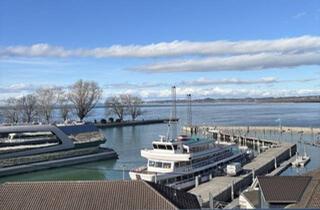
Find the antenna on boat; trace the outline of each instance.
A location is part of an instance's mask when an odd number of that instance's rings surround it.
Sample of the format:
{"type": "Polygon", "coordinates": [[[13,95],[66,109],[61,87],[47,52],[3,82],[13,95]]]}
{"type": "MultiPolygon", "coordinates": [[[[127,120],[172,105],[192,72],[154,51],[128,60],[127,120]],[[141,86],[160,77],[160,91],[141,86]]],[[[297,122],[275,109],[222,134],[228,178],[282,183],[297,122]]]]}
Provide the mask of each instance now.
{"type": "Polygon", "coordinates": [[[172,100],[172,109],[171,116],[171,120],[175,121],[176,119],[176,86],[172,86],[171,90],[172,100]]]}
{"type": "Polygon", "coordinates": [[[167,138],[169,141],[170,135],[171,132],[171,139],[172,139],[176,138],[177,134],[177,128],[176,121],[177,123],[176,108],[176,86],[172,86],[171,88],[171,92],[172,102],[170,116],[168,124],[167,138]]]}
{"type": "Polygon", "coordinates": [[[187,113],[187,124],[190,128],[191,130],[192,124],[192,101],[191,94],[187,94],[187,100],[188,104],[187,113]]]}

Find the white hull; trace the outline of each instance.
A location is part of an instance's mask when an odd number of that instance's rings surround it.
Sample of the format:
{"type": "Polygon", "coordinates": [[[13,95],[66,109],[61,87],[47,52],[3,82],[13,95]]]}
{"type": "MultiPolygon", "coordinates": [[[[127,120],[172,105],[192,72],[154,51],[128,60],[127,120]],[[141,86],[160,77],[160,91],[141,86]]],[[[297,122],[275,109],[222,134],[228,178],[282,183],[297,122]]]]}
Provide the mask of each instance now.
{"type": "MultiPolygon", "coordinates": [[[[153,182],[161,182],[161,180],[163,180],[177,177],[178,176],[189,175],[193,175],[196,173],[200,173],[204,171],[209,169],[213,169],[219,166],[220,165],[225,164],[241,157],[245,154],[244,153],[240,153],[231,156],[219,161],[209,164],[196,168],[186,168],[185,170],[178,172],[161,173],[149,172],[146,171],[146,167],[140,167],[139,169],[133,170],[129,172],[129,175],[132,180],[143,180],[153,182]],[[141,170],[143,171],[138,171],[141,170]]],[[[170,184],[165,185],[170,186],[177,189],[186,189],[195,186],[195,180],[193,177],[192,179],[179,182],[175,182],[170,184]]],[[[207,174],[201,177],[199,181],[204,182],[209,180],[209,175],[207,174]]]]}
{"type": "Polygon", "coordinates": [[[292,162],[292,166],[295,167],[303,167],[310,161],[310,157],[308,156],[298,156],[296,160],[292,162]]]}

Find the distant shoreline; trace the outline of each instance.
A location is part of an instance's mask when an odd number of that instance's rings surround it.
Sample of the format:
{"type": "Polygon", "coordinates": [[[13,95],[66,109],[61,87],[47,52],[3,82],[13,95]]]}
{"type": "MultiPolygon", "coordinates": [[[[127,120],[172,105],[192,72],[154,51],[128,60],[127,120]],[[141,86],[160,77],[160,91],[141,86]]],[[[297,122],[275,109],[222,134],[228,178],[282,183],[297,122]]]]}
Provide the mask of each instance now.
{"type": "MultiPolygon", "coordinates": [[[[213,98],[195,99],[192,100],[192,105],[195,106],[207,105],[232,104],[268,104],[279,104],[302,103],[320,103],[320,95],[318,96],[305,96],[283,97],[275,97],[253,98],[223,98],[215,99],[213,98]]],[[[172,101],[170,100],[154,100],[152,101],[144,101],[146,102],[140,106],[142,107],[165,107],[172,106],[172,101]]],[[[177,106],[184,106],[188,104],[187,100],[183,99],[184,100],[179,99],[175,102],[177,106]]],[[[103,103],[99,103],[94,107],[97,108],[106,108],[106,107],[103,103]]],[[[0,106],[0,110],[6,108],[5,106],[0,106]]],[[[60,107],[54,107],[57,109],[60,107]]]]}

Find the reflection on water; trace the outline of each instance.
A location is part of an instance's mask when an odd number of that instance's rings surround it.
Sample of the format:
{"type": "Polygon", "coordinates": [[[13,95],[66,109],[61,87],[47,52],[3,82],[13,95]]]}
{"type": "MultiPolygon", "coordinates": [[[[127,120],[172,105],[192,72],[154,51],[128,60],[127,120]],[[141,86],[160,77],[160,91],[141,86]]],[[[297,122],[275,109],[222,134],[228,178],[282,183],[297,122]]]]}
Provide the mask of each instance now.
{"type": "MultiPolygon", "coordinates": [[[[146,160],[140,156],[140,149],[151,147],[151,142],[159,137],[159,135],[167,135],[168,126],[164,124],[152,124],[154,125],[133,126],[103,129],[102,131],[107,138],[107,141],[104,146],[113,148],[119,155],[119,160],[102,161],[91,163],[36,172],[20,175],[11,176],[0,179],[0,182],[9,181],[36,180],[63,180],[106,179],[122,179],[123,171],[125,171],[125,178],[129,180],[128,171],[130,169],[145,164],[146,160]]],[[[194,124],[248,125],[259,125],[278,126],[277,118],[281,120],[283,126],[320,127],[320,104],[242,104],[238,105],[224,104],[205,106],[192,106],[194,124]]],[[[320,149],[306,145],[307,154],[311,156],[311,161],[305,168],[299,169],[294,169],[290,168],[282,174],[287,175],[301,174],[305,172],[316,168],[320,168],[320,149]]],[[[281,136],[276,132],[259,132],[253,133],[250,135],[269,138],[282,141],[287,141],[296,143],[299,139],[300,135],[295,135],[291,138],[290,133],[285,133],[281,136]]],[[[166,118],[170,115],[170,107],[147,107],[143,119],[166,118]]],[[[187,106],[177,106],[177,114],[180,119],[178,126],[178,131],[186,121],[187,106]]],[[[104,117],[105,113],[104,109],[99,108],[91,115],[91,119],[99,119],[104,117]]],[[[312,136],[304,135],[305,141],[312,141],[312,136]]],[[[302,148],[298,145],[300,152],[302,148]]]]}

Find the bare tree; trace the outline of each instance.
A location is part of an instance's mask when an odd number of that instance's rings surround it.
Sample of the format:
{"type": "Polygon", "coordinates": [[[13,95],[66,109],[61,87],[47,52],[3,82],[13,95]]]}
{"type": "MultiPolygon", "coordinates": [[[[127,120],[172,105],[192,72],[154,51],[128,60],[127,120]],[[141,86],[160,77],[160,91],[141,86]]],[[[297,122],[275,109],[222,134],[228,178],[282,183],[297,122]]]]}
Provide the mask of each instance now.
{"type": "Polygon", "coordinates": [[[125,107],[126,111],[131,117],[133,121],[139,116],[143,114],[142,109],[141,111],[141,106],[143,103],[142,99],[140,97],[131,95],[129,94],[125,94],[127,95],[122,95],[123,106],[125,107]]]}
{"type": "Polygon", "coordinates": [[[39,111],[38,112],[45,120],[49,124],[52,117],[52,114],[54,109],[57,104],[59,96],[59,88],[40,88],[36,90],[37,103],[38,105],[37,107],[39,111]]]}
{"type": "Polygon", "coordinates": [[[23,121],[29,123],[34,120],[34,119],[37,114],[37,100],[36,96],[32,94],[27,94],[29,95],[23,96],[18,100],[19,107],[21,108],[21,109],[23,121]]]}
{"type": "Polygon", "coordinates": [[[4,105],[4,107],[2,113],[3,117],[5,118],[8,123],[18,123],[20,119],[21,115],[21,111],[18,101],[19,103],[18,99],[14,98],[15,97],[11,97],[7,99],[6,98],[4,105]]]}
{"type": "Polygon", "coordinates": [[[96,82],[79,80],[74,84],[70,87],[69,93],[69,97],[70,101],[74,104],[76,112],[80,120],[84,120],[83,119],[95,106],[101,98],[103,92],[96,82]]]}
{"type": "Polygon", "coordinates": [[[68,95],[63,92],[61,92],[61,94],[59,96],[58,102],[59,106],[60,114],[64,122],[65,121],[68,119],[69,115],[69,114],[71,110],[68,98],[68,95]]]}
{"type": "Polygon", "coordinates": [[[124,101],[124,97],[120,96],[111,96],[113,97],[109,97],[105,102],[106,107],[110,110],[108,111],[115,115],[122,121],[124,117],[125,113],[124,101]]]}

